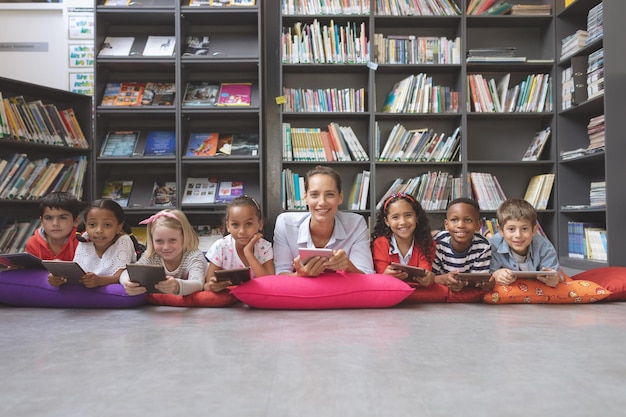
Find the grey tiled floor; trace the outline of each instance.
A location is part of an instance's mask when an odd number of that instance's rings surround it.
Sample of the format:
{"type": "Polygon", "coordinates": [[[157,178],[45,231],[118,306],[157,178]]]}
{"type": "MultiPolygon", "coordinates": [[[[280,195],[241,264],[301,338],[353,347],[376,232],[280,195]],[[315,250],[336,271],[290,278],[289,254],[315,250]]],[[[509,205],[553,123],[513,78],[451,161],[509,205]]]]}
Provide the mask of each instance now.
{"type": "Polygon", "coordinates": [[[224,309],[197,309],[150,307],[128,310],[83,310],[0,307],[0,416],[57,416],[61,417],[142,416],[263,416],[274,417],[343,416],[447,416],[620,416],[626,414],[626,302],[576,306],[526,305],[492,306],[477,304],[435,304],[402,306],[381,310],[271,311],[235,306],[224,309]]]}

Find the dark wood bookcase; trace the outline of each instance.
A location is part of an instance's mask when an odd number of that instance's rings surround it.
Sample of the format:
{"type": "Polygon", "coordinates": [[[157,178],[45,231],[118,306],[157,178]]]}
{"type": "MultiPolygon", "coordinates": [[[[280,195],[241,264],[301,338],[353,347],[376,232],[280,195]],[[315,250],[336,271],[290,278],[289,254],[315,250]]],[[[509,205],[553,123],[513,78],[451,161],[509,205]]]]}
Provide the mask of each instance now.
{"type": "MultiPolygon", "coordinates": [[[[625,194],[621,185],[625,171],[623,157],[626,153],[626,146],[620,126],[626,112],[626,78],[624,71],[626,60],[623,51],[623,41],[626,30],[622,18],[626,12],[626,2],[603,1],[603,36],[578,51],[574,56],[588,57],[591,53],[604,48],[604,94],[582,102],[562,111],[561,83],[555,91],[558,100],[557,125],[556,135],[559,153],[589,146],[587,127],[590,118],[605,114],[605,151],[568,160],[559,160],[557,173],[558,207],[558,246],[561,263],[572,268],[586,269],[609,265],[626,265],[626,259],[623,254],[626,247],[623,236],[626,229],[626,219],[621,212],[626,203],[625,194]],[[608,259],[605,263],[568,257],[568,222],[583,222],[607,229],[608,259]],[[562,206],[581,205],[590,205],[590,184],[595,181],[606,181],[606,207],[596,208],[567,209],[562,206]]],[[[557,44],[560,48],[560,41],[577,30],[586,30],[589,10],[598,5],[601,0],[576,0],[566,8],[563,1],[558,1],[556,12],[557,44]]],[[[559,73],[571,65],[571,57],[559,61],[557,68],[559,73]]]]}
{"type": "MultiPolygon", "coordinates": [[[[317,88],[333,86],[360,85],[365,86],[367,100],[365,112],[356,114],[330,113],[286,113],[274,100],[265,100],[267,135],[276,139],[267,142],[268,178],[273,184],[280,184],[282,168],[303,174],[318,162],[284,162],[281,157],[281,122],[303,127],[324,126],[333,121],[352,125],[371,158],[366,162],[329,162],[320,164],[332,166],[340,172],[344,181],[344,193],[347,197],[356,174],[366,168],[372,175],[368,208],[362,214],[374,221],[376,204],[396,178],[408,179],[427,172],[445,172],[463,179],[463,194],[470,195],[470,186],[467,178],[470,172],[487,172],[497,177],[507,197],[523,197],[531,177],[538,174],[557,173],[557,149],[554,137],[550,138],[539,161],[521,161],[536,132],[548,127],[556,131],[555,111],[524,113],[475,113],[466,105],[468,97],[467,75],[482,74],[486,78],[499,79],[506,74],[511,74],[510,87],[530,74],[544,73],[552,76],[553,90],[556,86],[555,75],[556,50],[554,0],[533,0],[511,3],[548,4],[552,6],[551,16],[467,16],[464,12],[469,1],[453,0],[461,11],[459,16],[390,16],[379,14],[372,0],[369,13],[360,15],[283,15],[279,1],[267,14],[268,42],[267,72],[268,76],[267,97],[281,96],[283,86],[317,88]],[[291,27],[295,22],[312,23],[315,18],[322,23],[365,22],[370,44],[370,61],[374,60],[374,34],[394,35],[433,36],[451,39],[459,38],[461,42],[460,63],[456,64],[298,64],[281,64],[280,47],[281,27],[291,27]],[[399,122],[408,129],[424,127],[451,134],[457,126],[461,128],[460,159],[449,162],[380,162],[376,160],[377,145],[381,150],[393,126],[399,122]],[[389,113],[381,111],[386,95],[396,82],[410,75],[424,73],[432,76],[435,84],[446,86],[459,93],[459,107],[457,112],[429,113],[389,113]],[[521,63],[466,63],[465,57],[469,49],[496,46],[515,46],[517,56],[525,56],[534,61],[521,63]],[[378,146],[376,137],[377,128],[381,133],[378,146]]],[[[540,224],[552,240],[557,238],[556,199],[553,191],[548,208],[539,212],[540,224]]],[[[267,189],[268,218],[273,219],[281,210],[281,188],[276,186],[267,189]]],[[[438,210],[429,212],[433,228],[441,228],[445,212],[438,210]]],[[[496,212],[485,211],[482,216],[493,218],[496,212]]]]}
{"type": "Polygon", "coordinates": [[[189,6],[189,1],[149,0],[123,7],[105,6],[98,0],[95,11],[95,49],[97,53],[106,36],[132,36],[136,39],[131,54],[123,57],[96,57],[95,74],[96,107],[94,149],[95,166],[94,177],[94,195],[99,196],[107,180],[133,180],[133,187],[126,213],[131,224],[163,208],[149,206],[154,181],[174,181],[177,186],[177,208],[183,209],[193,224],[220,224],[225,208],[225,204],[183,205],[182,199],[187,177],[203,177],[244,182],[246,194],[263,201],[265,177],[263,161],[264,119],[262,111],[263,79],[262,47],[264,3],[257,1],[255,6],[189,6]],[[176,135],[176,155],[168,157],[151,157],[138,155],[128,158],[101,158],[97,156],[107,132],[116,130],[174,130],[176,135]],[[176,86],[175,101],[172,106],[152,106],[120,107],[100,105],[106,83],[127,81],[146,82],[174,82],[176,86]],[[259,153],[255,156],[185,157],[190,134],[201,132],[239,132],[259,134],[259,153]],[[196,81],[233,82],[252,82],[251,105],[246,107],[186,106],[182,103],[187,83],[196,81]],[[176,37],[175,54],[171,57],[141,57],[142,46],[148,35],[167,35],[176,37]],[[187,36],[209,36],[209,56],[183,56],[187,36]]]}
{"type": "MultiPolygon", "coordinates": [[[[45,104],[55,105],[59,110],[72,108],[79,124],[89,144],[93,143],[91,135],[92,109],[92,99],[88,96],[73,93],[58,89],[0,77],[0,88],[3,98],[22,96],[28,101],[40,100],[45,104]]],[[[91,175],[93,165],[91,148],[85,149],[15,140],[4,139],[0,141],[0,155],[4,160],[16,153],[25,153],[31,161],[47,157],[52,163],[79,156],[87,156],[88,165],[84,182],[82,200],[87,202],[92,198],[91,175]]],[[[39,200],[2,199],[0,203],[0,217],[16,220],[31,220],[39,217],[39,200]]]]}

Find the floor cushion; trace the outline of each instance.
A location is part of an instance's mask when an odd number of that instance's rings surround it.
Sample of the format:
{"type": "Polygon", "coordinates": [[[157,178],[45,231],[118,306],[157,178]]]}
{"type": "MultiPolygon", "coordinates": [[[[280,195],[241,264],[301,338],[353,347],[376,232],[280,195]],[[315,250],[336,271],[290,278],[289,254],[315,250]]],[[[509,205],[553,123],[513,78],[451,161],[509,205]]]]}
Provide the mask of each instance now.
{"type": "Polygon", "coordinates": [[[170,294],[165,294],[151,293],[146,296],[146,301],[151,304],[156,305],[183,307],[227,307],[239,301],[232,295],[229,290],[225,290],[217,293],[209,291],[199,291],[189,295],[185,296],[170,294]]]}
{"type": "Polygon", "coordinates": [[[256,278],[233,289],[232,294],[237,298],[251,307],[269,309],[330,309],[353,308],[379,308],[388,307],[398,304],[410,295],[415,290],[403,281],[388,275],[378,274],[359,274],[339,272],[325,273],[315,278],[281,275],[273,275],[256,278]]]}
{"type": "Polygon", "coordinates": [[[539,304],[557,304],[590,303],[599,301],[608,297],[611,293],[601,286],[590,281],[582,280],[568,280],[560,283],[555,287],[548,286],[542,282],[535,279],[518,279],[510,285],[497,285],[492,291],[488,291],[484,296],[483,301],[488,304],[509,304],[516,303],[539,304]]]}
{"type": "Polygon", "coordinates": [[[416,289],[406,298],[401,303],[443,303],[447,302],[449,289],[445,286],[438,284],[434,284],[429,287],[417,286],[410,285],[416,289]]]}
{"type": "Polygon", "coordinates": [[[588,270],[570,277],[574,280],[583,280],[590,281],[599,285],[612,293],[609,296],[605,298],[605,301],[626,301],[626,267],[602,267],[588,270]]]}
{"type": "Polygon", "coordinates": [[[59,287],[54,287],[48,284],[48,270],[18,269],[16,270],[7,270],[0,272],[0,302],[15,306],[39,307],[74,308],[129,308],[145,304],[145,295],[131,296],[127,295],[122,285],[115,284],[94,288],[87,288],[81,285],[74,285],[66,284],[59,287]]]}

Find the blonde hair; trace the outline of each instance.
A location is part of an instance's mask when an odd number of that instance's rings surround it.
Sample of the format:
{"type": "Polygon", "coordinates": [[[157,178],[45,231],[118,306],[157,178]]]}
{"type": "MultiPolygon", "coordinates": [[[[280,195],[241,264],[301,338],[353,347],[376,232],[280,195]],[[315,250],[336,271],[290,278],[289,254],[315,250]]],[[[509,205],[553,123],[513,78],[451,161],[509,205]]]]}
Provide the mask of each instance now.
{"type": "Polygon", "coordinates": [[[197,234],[189,222],[186,216],[182,211],[166,209],[153,216],[154,220],[147,224],[146,230],[147,228],[146,250],[143,256],[150,257],[155,253],[152,238],[152,234],[155,227],[160,226],[180,230],[183,236],[183,248],[184,252],[198,249],[199,243],[199,239],[197,234]],[[168,215],[163,214],[168,212],[168,215]]]}

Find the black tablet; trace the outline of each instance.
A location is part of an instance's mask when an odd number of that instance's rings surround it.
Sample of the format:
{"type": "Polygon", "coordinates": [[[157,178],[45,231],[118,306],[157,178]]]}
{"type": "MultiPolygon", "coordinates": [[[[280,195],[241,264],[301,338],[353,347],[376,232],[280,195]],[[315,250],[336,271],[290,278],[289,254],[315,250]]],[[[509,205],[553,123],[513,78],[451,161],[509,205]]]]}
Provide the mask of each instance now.
{"type": "Polygon", "coordinates": [[[463,282],[465,286],[475,287],[479,285],[487,282],[490,280],[491,274],[490,272],[459,272],[456,277],[457,281],[463,282]]]}
{"type": "Polygon", "coordinates": [[[62,276],[66,279],[68,284],[80,284],[80,278],[87,273],[75,262],[71,261],[49,260],[41,260],[43,266],[51,273],[58,276],[62,276]]]}
{"type": "Polygon", "coordinates": [[[215,276],[218,282],[221,281],[230,281],[234,285],[239,285],[250,280],[251,276],[250,268],[237,268],[239,269],[217,270],[215,272],[215,276]]]}
{"type": "Polygon", "coordinates": [[[33,269],[44,270],[46,269],[42,263],[41,259],[29,253],[24,252],[20,253],[0,254],[0,263],[10,267],[19,267],[27,269],[33,269]]]}
{"type": "Polygon", "coordinates": [[[166,280],[165,269],[161,266],[157,265],[135,264],[127,264],[126,268],[131,282],[139,283],[141,286],[145,287],[148,293],[160,293],[160,291],[154,287],[156,283],[166,280]]]}
{"type": "Polygon", "coordinates": [[[416,278],[422,277],[426,274],[426,270],[422,268],[393,262],[392,261],[391,265],[394,269],[403,271],[407,273],[409,279],[413,280],[416,278]]]}

